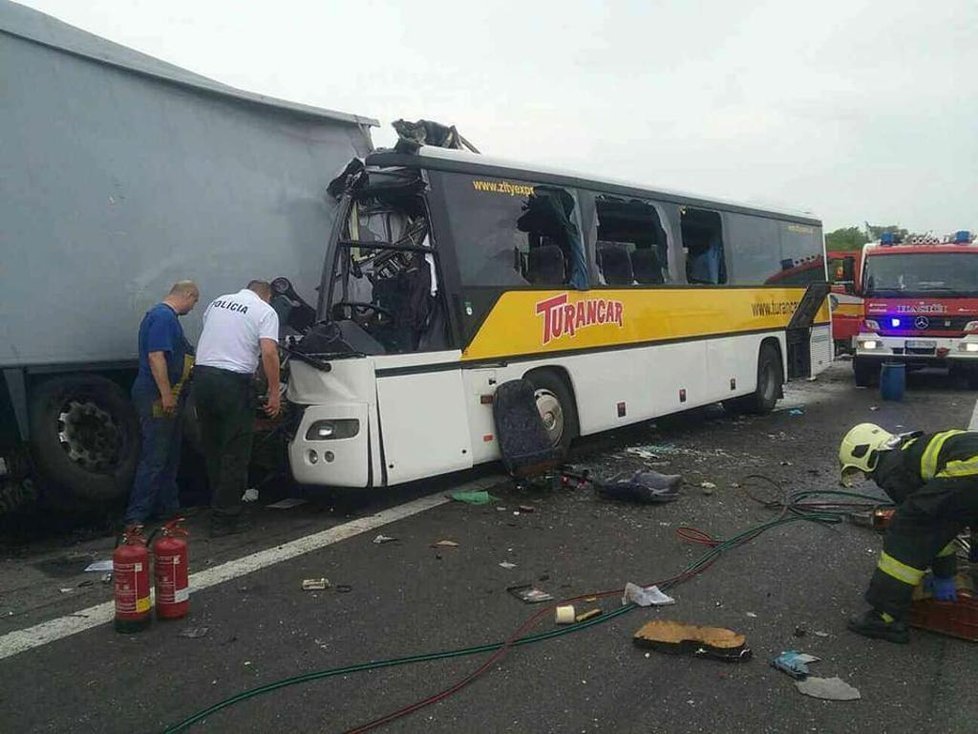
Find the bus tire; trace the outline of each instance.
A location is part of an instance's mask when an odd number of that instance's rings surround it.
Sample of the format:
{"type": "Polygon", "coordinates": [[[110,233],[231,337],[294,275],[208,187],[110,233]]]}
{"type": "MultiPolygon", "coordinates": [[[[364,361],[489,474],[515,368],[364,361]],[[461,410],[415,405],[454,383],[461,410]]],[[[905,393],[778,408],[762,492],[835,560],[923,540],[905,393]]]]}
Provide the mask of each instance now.
{"type": "Polygon", "coordinates": [[[575,402],[571,391],[564,380],[555,372],[548,370],[541,370],[528,373],[525,377],[534,387],[536,405],[551,441],[551,445],[562,455],[566,455],[571,443],[579,434],[579,426],[575,402]]]}
{"type": "Polygon", "coordinates": [[[724,406],[735,412],[742,412],[760,414],[766,414],[771,412],[782,395],[783,375],[783,369],[778,350],[770,344],[762,344],[758,354],[757,381],[755,389],[751,394],[729,401],[724,401],[724,406]]]}
{"type": "Polygon", "coordinates": [[[74,509],[87,505],[99,505],[122,499],[127,495],[138,459],[140,439],[139,423],[133,407],[124,391],[114,382],[98,375],[56,376],[42,384],[33,394],[30,406],[30,442],[36,468],[43,483],[43,499],[46,504],[63,509],[74,509]]]}
{"type": "Polygon", "coordinates": [[[875,383],[879,373],[879,368],[877,363],[854,357],[852,362],[855,384],[859,387],[870,387],[875,383]]]}

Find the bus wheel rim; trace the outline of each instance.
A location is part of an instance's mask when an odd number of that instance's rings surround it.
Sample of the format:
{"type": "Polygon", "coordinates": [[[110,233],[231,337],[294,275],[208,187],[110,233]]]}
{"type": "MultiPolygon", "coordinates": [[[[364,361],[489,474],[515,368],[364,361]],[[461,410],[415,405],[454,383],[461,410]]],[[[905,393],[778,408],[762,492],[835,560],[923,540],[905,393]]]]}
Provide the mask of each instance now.
{"type": "Polygon", "coordinates": [[[536,405],[551,443],[554,447],[559,445],[564,432],[564,419],[562,406],[558,398],[550,390],[540,389],[535,392],[536,405]]]}

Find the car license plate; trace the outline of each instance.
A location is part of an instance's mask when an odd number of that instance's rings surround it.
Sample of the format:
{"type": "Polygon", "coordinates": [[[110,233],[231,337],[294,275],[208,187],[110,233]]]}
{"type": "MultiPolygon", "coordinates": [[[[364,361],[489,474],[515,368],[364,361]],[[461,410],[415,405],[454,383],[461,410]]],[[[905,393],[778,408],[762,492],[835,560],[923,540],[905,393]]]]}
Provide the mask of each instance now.
{"type": "Polygon", "coordinates": [[[906,349],[931,350],[936,349],[936,341],[930,340],[906,340],[906,349]]]}

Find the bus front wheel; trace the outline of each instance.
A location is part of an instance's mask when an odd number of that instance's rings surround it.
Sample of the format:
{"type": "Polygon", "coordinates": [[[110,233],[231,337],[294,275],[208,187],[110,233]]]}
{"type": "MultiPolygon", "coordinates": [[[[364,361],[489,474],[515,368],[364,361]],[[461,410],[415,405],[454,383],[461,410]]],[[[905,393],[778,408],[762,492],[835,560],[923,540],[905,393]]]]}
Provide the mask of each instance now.
{"type": "Polygon", "coordinates": [[[757,370],[757,383],[754,392],[743,397],[722,401],[725,408],[735,413],[745,413],[765,414],[771,412],[782,395],[783,371],[781,360],[778,350],[769,344],[763,344],[759,351],[757,370]]]}
{"type": "Polygon", "coordinates": [[[551,443],[562,455],[566,454],[573,439],[577,437],[579,430],[576,408],[572,394],[564,380],[551,371],[543,370],[527,374],[525,378],[533,385],[536,405],[551,443]]]}

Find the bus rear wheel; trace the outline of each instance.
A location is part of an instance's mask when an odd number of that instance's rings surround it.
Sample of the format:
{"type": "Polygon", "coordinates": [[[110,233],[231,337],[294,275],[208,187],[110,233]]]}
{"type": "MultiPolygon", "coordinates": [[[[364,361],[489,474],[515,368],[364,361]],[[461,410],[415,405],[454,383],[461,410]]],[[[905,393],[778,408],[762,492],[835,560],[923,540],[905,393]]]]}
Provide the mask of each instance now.
{"type": "Polygon", "coordinates": [[[563,379],[551,371],[544,370],[530,373],[524,377],[533,385],[536,404],[552,446],[562,454],[566,454],[571,443],[579,435],[579,428],[576,407],[570,390],[563,379]]]}

